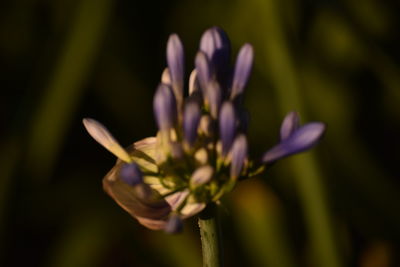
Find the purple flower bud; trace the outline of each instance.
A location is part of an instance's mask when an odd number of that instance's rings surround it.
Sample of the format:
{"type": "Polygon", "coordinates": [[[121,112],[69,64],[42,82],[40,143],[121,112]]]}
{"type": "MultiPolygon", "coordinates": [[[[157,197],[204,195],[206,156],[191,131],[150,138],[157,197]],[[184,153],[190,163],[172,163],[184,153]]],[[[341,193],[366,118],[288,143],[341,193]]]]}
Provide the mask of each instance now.
{"type": "Polygon", "coordinates": [[[213,27],[205,31],[201,38],[200,43],[200,50],[204,52],[213,64],[217,69],[222,69],[226,67],[229,63],[230,49],[230,43],[229,39],[224,31],[218,27],[213,27]]]}
{"type": "Polygon", "coordinates": [[[231,159],[230,176],[235,179],[239,177],[240,173],[242,170],[244,162],[247,156],[248,151],[248,147],[246,138],[244,134],[240,134],[235,140],[232,146],[231,153],[231,159]]]}
{"type": "Polygon", "coordinates": [[[174,214],[172,215],[171,215],[166,224],[164,230],[165,232],[170,234],[174,234],[182,232],[183,228],[183,222],[181,218],[178,215],[174,214]]]}
{"type": "Polygon", "coordinates": [[[253,47],[249,44],[244,44],[240,50],[236,61],[233,79],[232,85],[231,98],[232,100],[243,93],[243,90],[246,85],[251,72],[253,61],[253,47]]]}
{"type": "Polygon", "coordinates": [[[205,166],[200,167],[194,171],[190,179],[190,184],[193,186],[199,186],[208,183],[212,178],[214,173],[214,169],[210,166],[209,165],[205,165],[205,166]]]}
{"type": "Polygon", "coordinates": [[[191,147],[194,143],[197,137],[197,133],[201,115],[201,111],[199,106],[197,102],[192,101],[190,101],[186,103],[184,111],[183,124],[184,135],[185,139],[191,147]]]}
{"type": "Polygon", "coordinates": [[[236,120],[234,108],[231,102],[225,102],[222,106],[220,113],[219,120],[219,125],[220,137],[222,144],[222,154],[225,155],[229,150],[230,149],[235,136],[236,130],[236,120]]]}
{"type": "Polygon", "coordinates": [[[211,77],[211,71],[209,61],[205,53],[201,52],[198,52],[195,59],[195,66],[197,73],[198,80],[201,88],[202,89],[204,94],[206,93],[205,90],[207,87],[210,81],[211,77]]]}
{"type": "Polygon", "coordinates": [[[280,131],[280,135],[281,141],[285,140],[286,139],[295,131],[299,128],[299,117],[297,113],[298,112],[292,111],[286,115],[282,123],[280,131]]]}
{"type": "Polygon", "coordinates": [[[302,152],[309,149],[313,146],[319,141],[323,134],[326,128],[324,124],[319,122],[313,122],[304,125],[295,130],[285,139],[264,154],[262,160],[265,163],[271,163],[279,159],[293,154],[302,152]]]}
{"type": "Polygon", "coordinates": [[[133,186],[137,185],[143,182],[143,178],[142,173],[137,164],[136,163],[132,163],[128,164],[123,164],[120,170],[120,179],[127,184],[133,186]]]}
{"type": "Polygon", "coordinates": [[[222,96],[221,89],[218,83],[214,81],[213,81],[207,86],[206,91],[206,95],[204,96],[208,99],[207,100],[212,118],[217,118],[221,101],[222,96]]]}
{"type": "Polygon", "coordinates": [[[169,86],[164,84],[160,84],[155,94],[153,102],[153,106],[154,112],[158,126],[160,130],[166,130],[170,129],[175,125],[177,113],[176,109],[177,109],[175,97],[171,90],[169,86]]]}
{"type": "Polygon", "coordinates": [[[184,53],[183,46],[177,34],[171,34],[168,40],[167,47],[167,63],[169,70],[173,89],[175,96],[179,103],[181,103],[183,96],[184,71],[184,53]]]}

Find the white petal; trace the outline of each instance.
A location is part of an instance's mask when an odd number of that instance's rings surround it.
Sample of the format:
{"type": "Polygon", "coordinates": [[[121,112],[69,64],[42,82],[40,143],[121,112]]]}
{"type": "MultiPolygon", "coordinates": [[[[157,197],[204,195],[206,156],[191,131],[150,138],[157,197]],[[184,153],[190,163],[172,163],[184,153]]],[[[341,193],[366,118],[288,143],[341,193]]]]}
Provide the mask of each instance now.
{"type": "Polygon", "coordinates": [[[199,87],[197,75],[197,70],[195,69],[191,72],[189,80],[189,95],[192,95],[195,91],[199,90],[199,87]]]}
{"type": "Polygon", "coordinates": [[[105,126],[94,119],[86,118],[82,120],[85,127],[88,132],[95,140],[109,151],[122,160],[126,162],[130,162],[132,161],[129,155],[126,150],[122,147],[105,127],[105,126]]]}
{"type": "Polygon", "coordinates": [[[194,186],[199,186],[208,183],[212,178],[214,173],[214,169],[210,166],[209,165],[205,165],[205,166],[200,167],[194,171],[190,179],[190,185],[196,187],[194,186]]]}
{"type": "Polygon", "coordinates": [[[182,218],[184,219],[192,216],[199,213],[201,211],[206,207],[206,204],[204,203],[188,203],[190,204],[186,204],[184,208],[181,210],[181,214],[184,216],[182,218]]]}
{"type": "Polygon", "coordinates": [[[181,206],[181,204],[185,201],[189,194],[189,190],[188,189],[184,189],[186,190],[181,191],[166,197],[165,199],[171,207],[172,210],[176,210],[177,208],[181,206]]]}

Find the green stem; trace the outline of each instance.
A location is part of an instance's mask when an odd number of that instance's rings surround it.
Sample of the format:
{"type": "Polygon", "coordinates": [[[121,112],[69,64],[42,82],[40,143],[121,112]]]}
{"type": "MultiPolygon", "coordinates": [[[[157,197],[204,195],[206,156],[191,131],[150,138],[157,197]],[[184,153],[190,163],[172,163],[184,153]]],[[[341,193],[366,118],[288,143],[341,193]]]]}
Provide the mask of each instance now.
{"type": "Polygon", "coordinates": [[[200,230],[201,238],[202,249],[203,263],[203,267],[223,267],[222,254],[222,250],[220,233],[220,229],[216,205],[212,204],[207,206],[205,210],[199,215],[199,219],[198,221],[200,230]]]}

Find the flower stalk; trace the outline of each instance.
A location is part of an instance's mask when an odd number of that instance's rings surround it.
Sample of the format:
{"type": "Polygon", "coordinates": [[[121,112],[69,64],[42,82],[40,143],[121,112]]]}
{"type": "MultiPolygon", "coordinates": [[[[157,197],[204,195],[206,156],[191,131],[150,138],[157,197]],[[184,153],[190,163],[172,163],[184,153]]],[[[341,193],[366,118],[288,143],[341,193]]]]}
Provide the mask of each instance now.
{"type": "Polygon", "coordinates": [[[204,211],[200,213],[198,220],[200,230],[202,249],[203,267],[223,267],[223,255],[221,239],[221,234],[217,207],[213,204],[209,204],[204,211]]]}

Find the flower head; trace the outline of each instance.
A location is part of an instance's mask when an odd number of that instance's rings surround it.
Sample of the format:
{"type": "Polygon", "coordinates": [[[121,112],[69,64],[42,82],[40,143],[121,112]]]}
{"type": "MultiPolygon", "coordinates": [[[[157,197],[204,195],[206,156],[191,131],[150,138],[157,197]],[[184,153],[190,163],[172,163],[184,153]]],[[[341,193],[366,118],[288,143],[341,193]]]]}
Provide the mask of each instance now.
{"type": "Polygon", "coordinates": [[[212,202],[219,202],[220,198],[233,189],[238,179],[247,178],[256,170],[263,169],[263,166],[279,159],[311,148],[321,137],[325,129],[324,123],[315,122],[299,126],[299,116],[293,112],[289,113],[281,124],[281,142],[265,153],[260,160],[252,161],[248,156],[248,144],[246,134],[248,115],[241,105],[244,90],[251,72],[253,61],[253,47],[249,44],[244,44],[240,50],[234,67],[230,67],[230,44],[227,36],[220,28],[214,27],[205,32],[201,38],[199,50],[195,58],[195,68],[190,74],[188,90],[184,94],[184,52],[182,43],[176,34],[171,35],[167,44],[167,67],[164,71],[159,85],[154,96],[153,107],[156,122],[159,130],[155,137],[148,137],[124,149],[103,125],[92,119],[84,119],[83,123],[90,135],[118,158],[116,164],[103,180],[104,190],[124,209],[145,226],[151,229],[164,230],[169,233],[179,232],[182,228],[182,220],[198,213],[212,202]]]}

